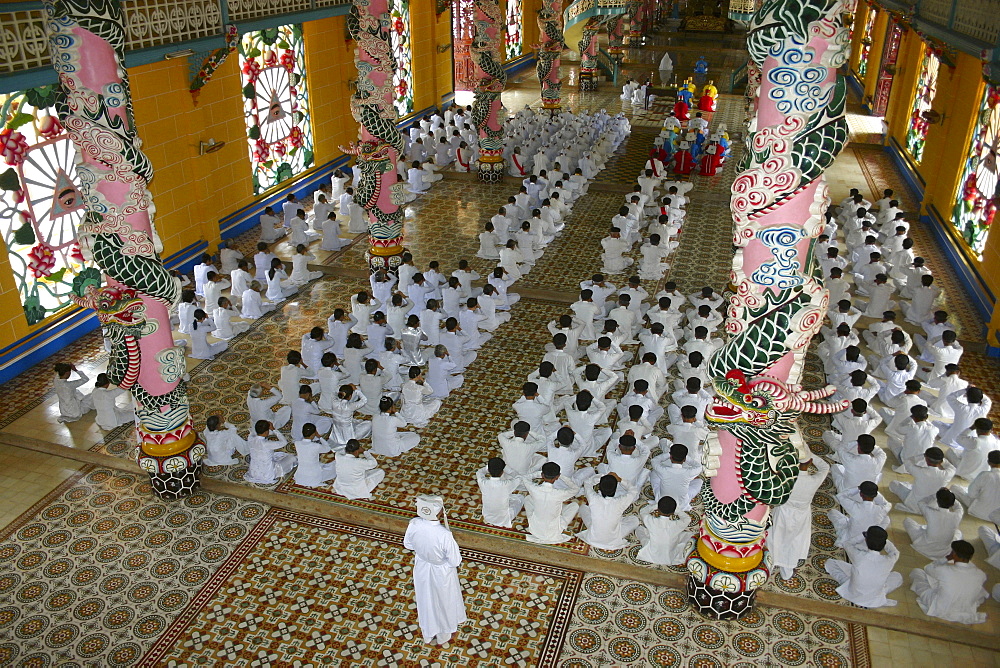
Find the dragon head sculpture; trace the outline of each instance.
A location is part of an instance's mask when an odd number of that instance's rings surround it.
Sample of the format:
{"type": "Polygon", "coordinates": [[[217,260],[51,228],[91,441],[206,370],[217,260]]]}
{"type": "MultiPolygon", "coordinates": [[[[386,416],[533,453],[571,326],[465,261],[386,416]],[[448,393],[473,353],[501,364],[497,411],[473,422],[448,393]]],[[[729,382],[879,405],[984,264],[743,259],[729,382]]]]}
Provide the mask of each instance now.
{"type": "Polygon", "coordinates": [[[769,376],[760,376],[750,382],[740,370],[730,370],[724,377],[713,379],[713,386],[717,395],[713,402],[706,410],[706,420],[717,425],[743,424],[759,428],[772,428],[790,420],[797,413],[829,414],[845,410],[849,404],[846,400],[839,402],[822,402],[816,401],[832,395],[837,390],[833,386],[807,391],[796,385],[790,385],[769,376]]]}

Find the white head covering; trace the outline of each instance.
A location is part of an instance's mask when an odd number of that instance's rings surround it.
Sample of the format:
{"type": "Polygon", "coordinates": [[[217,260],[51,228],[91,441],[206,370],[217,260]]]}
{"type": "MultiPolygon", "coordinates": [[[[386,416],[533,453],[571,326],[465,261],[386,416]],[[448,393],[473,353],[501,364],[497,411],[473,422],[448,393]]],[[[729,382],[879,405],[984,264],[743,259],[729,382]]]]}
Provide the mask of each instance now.
{"type": "Polygon", "coordinates": [[[445,527],[449,528],[446,511],[444,511],[444,505],[443,498],[439,495],[418,495],[416,498],[416,504],[418,516],[424,519],[434,521],[438,520],[438,513],[442,514],[445,527]]]}

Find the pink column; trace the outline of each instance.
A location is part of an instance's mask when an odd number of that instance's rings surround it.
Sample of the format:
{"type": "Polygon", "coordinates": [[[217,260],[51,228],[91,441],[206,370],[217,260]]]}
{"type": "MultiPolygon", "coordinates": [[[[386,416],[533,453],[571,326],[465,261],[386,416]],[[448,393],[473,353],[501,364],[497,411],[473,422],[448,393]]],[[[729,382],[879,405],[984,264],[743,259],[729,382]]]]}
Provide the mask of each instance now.
{"type": "Polygon", "coordinates": [[[123,13],[117,0],[100,3],[72,0],[55,3],[50,0],[45,4],[52,62],[65,98],[58,117],[79,151],[81,190],[87,212],[78,232],[83,255],[99,264],[104,276],[82,273],[74,283],[75,303],[96,310],[106,336],[112,343],[108,373],[114,383],[130,392],[136,401],[138,422],[136,456],[139,465],[149,473],[154,492],[165,498],[178,498],[192,493],[198,486],[204,447],[193,428],[183,376],[186,362],[183,350],[174,346],[167,309],[179,298],[180,286],[163,265],[159,255],[162,249],[151,220],[152,200],[147,186],[153,174],[151,165],[142,151],[132,112],[129,84],[124,62],[125,29],[123,13]]]}
{"type": "Polygon", "coordinates": [[[391,24],[388,0],[356,0],[347,21],[352,37],[357,43],[355,62],[358,69],[358,83],[351,101],[352,116],[359,122],[359,140],[340,150],[357,157],[361,177],[354,197],[369,215],[369,251],[365,254],[371,272],[381,269],[393,271],[400,265],[403,248],[403,183],[399,182],[397,164],[404,148],[403,139],[396,127],[398,115],[392,101],[395,97],[393,79],[395,65],[389,34],[391,24]]]}
{"type": "Polygon", "coordinates": [[[705,510],[701,530],[688,559],[690,599],[704,614],[723,619],[739,618],[753,607],[756,590],[768,580],[771,564],[765,541],[771,507],[787,502],[802,463],[813,457],[797,426],[801,412],[824,414],[844,410],[848,402],[826,403],[819,401],[833,393],[833,386],[805,392],[799,384],[807,348],[827,313],[828,293],[816,276],[812,246],[821,229],[829,200],[824,173],[847,141],[844,83],[835,70],[846,61],[850,42],[841,23],[840,0],[802,0],[794,6],[779,2],[768,4],[754,16],[747,37],[751,59],[760,65],[760,89],[748,88],[748,108],[756,112],[746,144],[747,155],[732,188],[735,254],[731,277],[736,293],[730,298],[726,328],[730,338],[709,364],[717,399],[706,411],[706,419],[717,428],[706,443],[705,470],[710,482],[702,492],[705,510]]]}
{"type": "Polygon", "coordinates": [[[562,0],[542,0],[542,7],[537,14],[541,43],[533,46],[537,51],[537,59],[536,72],[541,85],[542,109],[555,110],[561,108],[560,55],[566,46],[563,40],[562,19],[562,0]]]}
{"type": "Polygon", "coordinates": [[[472,115],[479,134],[479,150],[478,175],[480,180],[493,183],[502,181],[505,173],[505,163],[503,155],[503,127],[501,94],[506,83],[506,76],[502,64],[503,33],[501,27],[505,24],[498,0],[475,0],[475,36],[472,46],[473,57],[476,64],[476,84],[472,115]]]}
{"type": "Polygon", "coordinates": [[[583,30],[582,36],[577,49],[581,55],[580,76],[580,90],[597,90],[598,69],[597,56],[599,43],[597,37],[604,23],[604,17],[592,17],[588,21],[583,30]]]}

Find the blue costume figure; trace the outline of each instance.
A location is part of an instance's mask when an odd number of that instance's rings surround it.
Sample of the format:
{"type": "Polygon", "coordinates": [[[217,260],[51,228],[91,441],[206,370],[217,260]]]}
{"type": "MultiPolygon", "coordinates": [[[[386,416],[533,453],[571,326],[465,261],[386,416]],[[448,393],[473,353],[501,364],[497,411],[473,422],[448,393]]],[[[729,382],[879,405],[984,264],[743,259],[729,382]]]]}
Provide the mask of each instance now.
{"type": "Polygon", "coordinates": [[[701,137],[700,133],[694,133],[688,132],[684,140],[690,143],[690,150],[692,159],[697,161],[702,151],[702,142],[697,141],[701,137]]]}
{"type": "Polygon", "coordinates": [[[730,150],[730,143],[728,138],[726,134],[722,134],[719,139],[719,145],[721,149],[721,156],[724,158],[729,156],[730,150]]]}
{"type": "Polygon", "coordinates": [[[675,150],[675,145],[676,135],[674,132],[670,132],[667,137],[664,137],[662,141],[662,147],[666,154],[664,161],[665,163],[671,159],[675,150]]]}
{"type": "Polygon", "coordinates": [[[709,66],[707,61],[703,55],[696,62],[694,69],[694,73],[699,74],[704,74],[708,72],[709,66]]]}

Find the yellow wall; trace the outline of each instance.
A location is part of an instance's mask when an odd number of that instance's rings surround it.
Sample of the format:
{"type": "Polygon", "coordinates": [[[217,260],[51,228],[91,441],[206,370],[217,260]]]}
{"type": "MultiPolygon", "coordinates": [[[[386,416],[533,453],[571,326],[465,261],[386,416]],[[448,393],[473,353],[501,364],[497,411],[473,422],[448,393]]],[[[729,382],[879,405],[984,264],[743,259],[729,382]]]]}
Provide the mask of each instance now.
{"type": "Polygon", "coordinates": [[[919,70],[924,51],[924,43],[913,30],[907,30],[902,37],[897,59],[896,72],[885,119],[888,127],[887,136],[896,140],[900,147],[905,147],[905,142],[919,70]]]}
{"type": "Polygon", "coordinates": [[[880,73],[882,56],[885,44],[889,14],[884,11],[879,11],[876,16],[871,36],[872,43],[869,55],[865,78],[863,84],[865,101],[873,98],[876,86],[880,73]]]}
{"type": "Polygon", "coordinates": [[[200,240],[215,244],[219,240],[218,219],[252,201],[252,193],[237,55],[226,60],[209,83],[202,88],[196,104],[188,90],[189,78],[187,62],[183,59],[163,61],[130,69],[136,124],[146,153],[155,168],[150,187],[156,207],[155,223],[164,245],[164,255],[168,256],[200,240]],[[199,142],[211,139],[227,142],[222,149],[207,155],[199,155],[199,142]]]}
{"type": "Polygon", "coordinates": [[[341,156],[340,146],[356,140],[358,136],[358,127],[351,114],[350,107],[351,94],[347,82],[358,77],[354,61],[355,42],[346,39],[345,17],[339,16],[302,24],[305,42],[306,68],[308,79],[316,165],[322,165],[341,156]]]}

